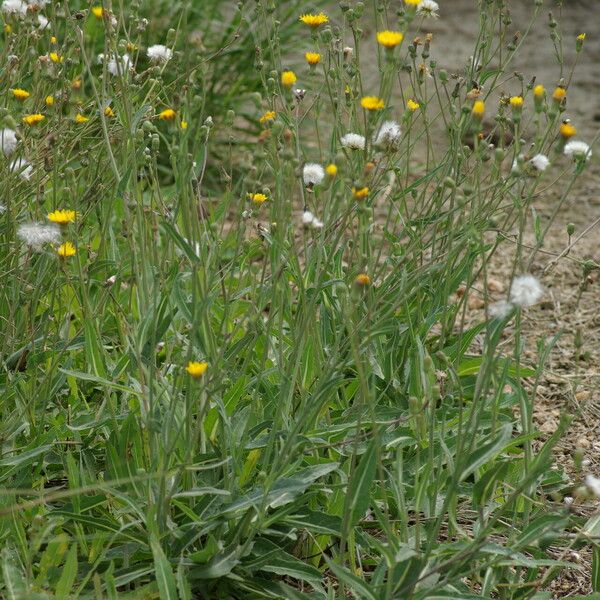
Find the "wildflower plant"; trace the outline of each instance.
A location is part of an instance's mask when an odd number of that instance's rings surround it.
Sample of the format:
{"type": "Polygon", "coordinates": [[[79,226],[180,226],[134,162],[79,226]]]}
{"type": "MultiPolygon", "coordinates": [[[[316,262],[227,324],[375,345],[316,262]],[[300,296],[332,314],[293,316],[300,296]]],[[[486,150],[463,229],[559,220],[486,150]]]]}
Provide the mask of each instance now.
{"type": "MultiPolygon", "coordinates": [[[[2,173],[0,330],[3,341],[0,376],[2,594],[8,597],[313,598],[541,598],[560,570],[569,568],[568,551],[597,538],[597,520],[587,522],[559,501],[574,485],[552,462],[552,448],[568,428],[568,417],[548,439],[541,439],[532,419],[537,386],[555,340],[541,344],[538,363],[526,360],[522,327],[547,292],[534,261],[548,231],[531,206],[546,185],[562,190],[559,208],[592,158],[593,138],[564,124],[569,91],[566,80],[525,85],[511,64],[526,36],[505,50],[511,29],[506,3],[482,1],[475,56],[456,77],[439,68],[435,55],[443,52],[426,28],[450,4],[426,0],[365,3],[342,3],[323,12],[304,2],[223,2],[77,4],[3,0],[1,164],[2,173]],[[492,298],[484,284],[491,260],[515,231],[516,255],[504,296],[492,298]],[[469,321],[469,299],[480,292],[485,310],[469,321]],[[528,227],[537,235],[534,248],[522,242],[528,227]]],[[[540,16],[540,1],[530,7],[532,22],[540,16]]],[[[597,479],[586,483],[597,494],[597,479]]]]}

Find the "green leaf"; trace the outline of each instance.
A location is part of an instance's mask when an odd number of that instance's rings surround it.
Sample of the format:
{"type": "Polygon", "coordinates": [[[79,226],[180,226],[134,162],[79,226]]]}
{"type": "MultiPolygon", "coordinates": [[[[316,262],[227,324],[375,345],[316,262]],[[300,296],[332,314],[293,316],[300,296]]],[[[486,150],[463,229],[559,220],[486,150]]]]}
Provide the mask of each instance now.
{"type": "Polygon", "coordinates": [[[505,424],[500,430],[496,438],[476,450],[470,455],[464,468],[461,474],[460,480],[463,481],[480,467],[485,464],[491,461],[496,455],[502,451],[511,438],[512,424],[505,424]]]}
{"type": "Polygon", "coordinates": [[[55,593],[58,600],[62,599],[67,600],[77,577],[78,563],[77,555],[78,549],[77,544],[73,543],[70,548],[65,563],[62,568],[62,573],[56,587],[55,593]]]}
{"type": "Polygon", "coordinates": [[[155,575],[159,590],[161,600],[178,600],[176,580],[169,562],[161,547],[157,538],[151,534],[150,543],[154,560],[155,570],[155,575]]]}
{"type": "Polygon", "coordinates": [[[376,454],[375,437],[370,443],[367,450],[361,458],[357,468],[350,482],[348,491],[349,497],[348,507],[349,509],[349,527],[353,527],[365,514],[370,505],[372,484],[375,476],[376,466],[376,454]]]}
{"type": "Polygon", "coordinates": [[[354,597],[361,599],[372,600],[380,600],[380,596],[372,588],[368,583],[353,574],[347,569],[331,561],[327,561],[329,568],[337,578],[349,588],[354,597]]]}

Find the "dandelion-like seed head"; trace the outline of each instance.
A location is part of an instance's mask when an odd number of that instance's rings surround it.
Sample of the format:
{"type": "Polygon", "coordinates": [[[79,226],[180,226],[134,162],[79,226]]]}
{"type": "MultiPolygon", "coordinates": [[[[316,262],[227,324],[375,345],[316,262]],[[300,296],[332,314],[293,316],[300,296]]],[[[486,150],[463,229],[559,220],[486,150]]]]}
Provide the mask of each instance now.
{"type": "Polygon", "coordinates": [[[157,44],[150,46],[147,50],[147,55],[149,59],[153,62],[158,63],[166,63],[172,58],[173,52],[172,50],[164,45],[157,44]]]}
{"type": "Polygon", "coordinates": [[[303,172],[303,180],[305,185],[308,186],[319,185],[323,180],[325,176],[325,172],[323,168],[320,164],[314,163],[308,163],[304,165],[303,172]]]}
{"type": "Polygon", "coordinates": [[[585,479],[585,484],[591,493],[598,498],[600,498],[600,478],[596,477],[592,475],[587,475],[585,479]]]}
{"type": "Polygon", "coordinates": [[[118,56],[110,58],[107,64],[107,69],[110,74],[114,76],[121,74],[123,75],[127,73],[132,65],[131,59],[129,54],[123,54],[123,56],[119,57],[118,56]]]}
{"type": "Polygon", "coordinates": [[[361,106],[365,109],[371,111],[381,110],[385,108],[385,104],[384,100],[378,97],[374,96],[366,96],[361,98],[361,106]]]}
{"type": "Polygon", "coordinates": [[[325,13],[322,12],[317,14],[304,14],[299,17],[299,20],[312,28],[316,28],[328,22],[330,20],[325,13]]]}
{"type": "Polygon", "coordinates": [[[434,17],[434,18],[438,16],[439,7],[438,3],[433,0],[422,0],[418,6],[417,11],[418,14],[425,17],[434,17]]]}
{"type": "Polygon", "coordinates": [[[21,0],[5,0],[2,4],[1,9],[5,14],[22,16],[26,15],[27,11],[27,4],[21,0]]]}
{"type": "Polygon", "coordinates": [[[401,130],[399,124],[395,121],[385,121],[381,126],[378,133],[374,136],[373,143],[378,146],[383,146],[392,149],[398,148],[401,138],[401,130]]]}
{"type": "Polygon", "coordinates": [[[346,133],[341,139],[341,145],[349,149],[364,149],[366,142],[365,137],[359,134],[355,133],[346,133]]]}
{"type": "Polygon", "coordinates": [[[377,32],[377,42],[381,45],[388,49],[392,49],[399,45],[403,40],[404,36],[403,33],[398,31],[385,30],[383,31],[377,32]]]}
{"type": "Polygon", "coordinates": [[[565,146],[563,151],[565,155],[577,160],[580,159],[590,160],[592,153],[590,146],[586,143],[582,141],[576,140],[570,140],[565,146]]]}
{"type": "Polygon", "coordinates": [[[191,377],[197,379],[202,377],[208,368],[208,363],[206,362],[190,361],[186,367],[186,371],[191,377]]]}
{"type": "Polygon", "coordinates": [[[538,279],[531,275],[523,275],[515,278],[512,283],[510,290],[510,300],[512,304],[518,307],[528,307],[537,303],[543,295],[543,288],[538,279]]]}
{"type": "Polygon", "coordinates": [[[5,156],[11,155],[16,149],[18,145],[18,140],[16,136],[16,132],[9,128],[5,128],[0,131],[0,147],[5,156]]]}
{"type": "Polygon", "coordinates": [[[548,157],[543,154],[539,153],[534,156],[530,161],[531,165],[533,166],[536,171],[541,172],[545,171],[550,164],[548,157]]]}
{"type": "Polygon", "coordinates": [[[506,300],[500,300],[490,306],[489,311],[490,315],[495,318],[503,319],[510,315],[514,308],[513,304],[506,300]]]}
{"type": "Polygon", "coordinates": [[[19,226],[17,230],[17,235],[25,244],[38,251],[42,249],[45,244],[55,244],[59,242],[61,236],[60,229],[54,224],[50,225],[43,223],[27,223],[19,226]]]}

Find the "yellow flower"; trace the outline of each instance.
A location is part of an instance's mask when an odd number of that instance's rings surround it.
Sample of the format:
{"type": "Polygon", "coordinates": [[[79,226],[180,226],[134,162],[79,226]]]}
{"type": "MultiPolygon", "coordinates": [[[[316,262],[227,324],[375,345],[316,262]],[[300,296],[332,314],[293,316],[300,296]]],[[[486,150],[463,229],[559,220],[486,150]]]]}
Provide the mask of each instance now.
{"type": "Polygon", "coordinates": [[[518,109],[522,107],[524,101],[522,96],[514,96],[510,97],[509,102],[512,108],[514,109],[518,109]]]}
{"type": "Polygon", "coordinates": [[[182,130],[186,130],[188,127],[188,122],[184,120],[183,119],[180,123],[180,127],[182,130]]]}
{"type": "Polygon", "coordinates": [[[12,28],[9,24],[5,24],[4,27],[4,31],[6,34],[10,34],[12,32],[12,28]]]}
{"type": "Polygon", "coordinates": [[[71,86],[73,90],[78,90],[81,88],[82,82],[80,78],[76,78],[71,82],[71,86]]]}
{"type": "Polygon", "coordinates": [[[290,87],[296,83],[297,79],[297,78],[294,72],[290,70],[287,70],[282,72],[281,79],[281,83],[286,87],[290,87]]]}
{"type": "Polygon", "coordinates": [[[250,200],[256,204],[260,204],[264,203],[267,199],[266,195],[262,193],[248,193],[247,195],[250,200]]]}
{"type": "Polygon", "coordinates": [[[260,117],[259,121],[262,125],[263,124],[273,121],[276,117],[276,112],[274,111],[267,111],[260,117]]]}
{"type": "Polygon", "coordinates": [[[352,190],[353,195],[356,199],[361,200],[367,197],[370,191],[368,187],[365,187],[367,186],[359,188],[353,187],[352,190]]]}
{"type": "Polygon", "coordinates": [[[564,87],[558,86],[560,87],[556,87],[552,95],[553,99],[559,103],[566,97],[566,90],[564,87]]]}
{"type": "Polygon", "coordinates": [[[322,12],[318,14],[305,14],[300,16],[299,19],[305,24],[313,28],[319,27],[319,26],[328,22],[328,17],[322,12]]]}
{"type": "Polygon", "coordinates": [[[29,92],[23,89],[17,88],[16,89],[12,89],[10,90],[15,98],[18,100],[23,101],[29,98],[30,94],[29,92]]]}
{"type": "Polygon", "coordinates": [[[321,59],[321,54],[316,52],[306,52],[305,54],[305,58],[308,64],[311,65],[315,65],[319,63],[321,59]]]}
{"type": "Polygon", "coordinates": [[[325,170],[328,176],[332,177],[336,176],[338,171],[338,167],[333,163],[331,163],[326,166],[325,170]]]}
{"type": "Polygon", "coordinates": [[[401,43],[404,37],[403,33],[395,31],[385,30],[377,33],[377,39],[378,43],[388,49],[392,49],[401,43]]]}
{"type": "Polygon", "coordinates": [[[421,4],[422,0],[404,0],[407,6],[416,7],[420,4],[421,4]]]}
{"type": "Polygon", "coordinates": [[[167,108],[160,112],[158,116],[159,116],[159,119],[164,120],[173,120],[176,114],[174,110],[170,108],[167,108]]]}
{"type": "Polygon", "coordinates": [[[55,52],[50,52],[49,55],[50,60],[55,63],[59,63],[63,61],[63,57],[57,53],[55,52]]]}
{"type": "Polygon", "coordinates": [[[478,100],[474,102],[472,109],[472,114],[477,117],[482,117],[485,111],[485,102],[482,100],[478,100]]]}
{"type": "Polygon", "coordinates": [[[372,96],[366,96],[361,99],[361,106],[367,110],[373,111],[376,110],[382,110],[385,106],[384,100],[378,97],[372,96]]]}
{"type": "Polygon", "coordinates": [[[54,98],[52,95],[48,95],[45,99],[45,102],[46,106],[52,106],[54,103],[54,98]]]}
{"type": "Polygon", "coordinates": [[[545,93],[545,89],[543,85],[539,84],[535,86],[533,91],[534,93],[535,98],[540,99],[544,97],[545,93]]]}
{"type": "Polygon", "coordinates": [[[104,15],[104,11],[102,6],[95,6],[91,8],[92,14],[98,19],[102,19],[104,15]]]}
{"type": "Polygon", "coordinates": [[[57,38],[55,36],[51,36],[50,41],[51,44],[56,44],[57,42],[57,38]]]}
{"type": "Polygon", "coordinates": [[[370,285],[371,281],[371,280],[368,274],[364,273],[360,273],[355,279],[355,283],[360,286],[366,286],[370,285]]]}
{"type": "Polygon", "coordinates": [[[65,242],[59,246],[56,250],[58,255],[63,258],[71,257],[76,254],[76,249],[74,245],[70,242],[65,242]]]}
{"type": "Polygon", "coordinates": [[[576,39],[577,39],[577,41],[583,42],[586,38],[586,33],[582,33],[578,35],[576,39]]]}
{"type": "Polygon", "coordinates": [[[208,362],[202,362],[190,361],[187,366],[186,370],[191,377],[196,378],[200,378],[205,373],[208,368],[208,362]]]}
{"type": "Polygon", "coordinates": [[[576,135],[577,131],[575,127],[568,121],[564,121],[560,126],[560,134],[563,138],[568,139],[576,135]]]}
{"type": "Polygon", "coordinates": [[[35,114],[33,114],[24,116],[22,119],[23,122],[28,125],[34,125],[44,120],[45,116],[39,113],[35,114]]]}
{"type": "Polygon", "coordinates": [[[411,99],[410,98],[407,102],[407,108],[412,112],[416,111],[420,106],[421,105],[417,102],[411,99]]]}
{"type": "Polygon", "coordinates": [[[109,106],[106,106],[104,110],[104,115],[107,117],[111,118],[115,116],[115,113],[113,109],[109,106]]]}
{"type": "Polygon", "coordinates": [[[69,223],[74,222],[76,217],[76,213],[74,210],[66,209],[59,209],[61,210],[56,210],[48,214],[48,219],[52,222],[62,225],[65,225],[69,223]]]}
{"type": "Polygon", "coordinates": [[[78,113],[75,118],[75,122],[78,124],[82,124],[85,123],[89,121],[89,119],[90,118],[86,117],[80,113],[78,113]]]}

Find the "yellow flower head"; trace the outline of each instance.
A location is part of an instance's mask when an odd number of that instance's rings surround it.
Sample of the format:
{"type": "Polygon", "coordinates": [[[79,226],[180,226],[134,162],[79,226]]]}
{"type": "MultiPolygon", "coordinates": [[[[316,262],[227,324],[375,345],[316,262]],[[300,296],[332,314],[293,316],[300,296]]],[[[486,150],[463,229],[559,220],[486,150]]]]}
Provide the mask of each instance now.
{"type": "Polygon", "coordinates": [[[169,121],[174,119],[176,114],[174,110],[170,108],[167,108],[160,112],[158,116],[160,120],[169,120],[169,121]]]}
{"type": "Polygon", "coordinates": [[[355,283],[360,286],[366,286],[370,285],[371,281],[371,280],[368,274],[364,273],[360,273],[355,279],[355,283]]]}
{"type": "Polygon", "coordinates": [[[512,108],[515,109],[520,109],[523,105],[524,100],[522,96],[514,96],[510,97],[509,102],[512,108]]]}
{"type": "Polygon", "coordinates": [[[260,117],[259,121],[261,124],[265,124],[273,121],[276,117],[276,112],[274,111],[267,111],[260,117]]]}
{"type": "Polygon", "coordinates": [[[12,28],[9,24],[5,24],[4,26],[4,30],[5,34],[10,34],[12,32],[12,28]]]}
{"type": "Polygon", "coordinates": [[[188,126],[188,122],[184,120],[182,120],[180,124],[180,128],[183,130],[186,130],[188,126]]]}
{"type": "Polygon", "coordinates": [[[537,84],[534,88],[533,92],[536,99],[542,99],[545,95],[546,90],[542,84],[537,84]]]}
{"type": "Polygon", "coordinates": [[[78,113],[75,118],[75,122],[78,124],[82,124],[85,123],[89,121],[89,119],[90,118],[86,117],[80,113],[78,113]]]}
{"type": "Polygon", "coordinates": [[[56,44],[58,40],[57,39],[55,36],[51,36],[50,41],[51,44],[56,44]]]}
{"type": "Polygon", "coordinates": [[[410,110],[412,112],[416,111],[419,107],[420,109],[420,104],[417,102],[411,99],[409,99],[406,104],[409,111],[410,110]]]}
{"type": "Polygon", "coordinates": [[[63,57],[57,53],[56,52],[52,52],[48,55],[50,59],[50,60],[55,63],[59,63],[63,61],[63,57]]]}
{"type": "Polygon", "coordinates": [[[312,66],[313,65],[315,65],[319,63],[321,59],[321,54],[316,52],[306,52],[305,54],[305,58],[308,64],[312,66]]]}
{"type": "Polygon", "coordinates": [[[48,219],[52,222],[62,225],[74,222],[76,217],[76,213],[74,210],[66,209],[59,209],[61,210],[56,210],[48,214],[48,219]]]}
{"type": "Polygon", "coordinates": [[[416,7],[421,4],[422,0],[404,0],[406,5],[410,7],[416,7]]]}
{"type": "Polygon", "coordinates": [[[104,15],[104,10],[102,6],[93,6],[91,10],[93,15],[98,19],[102,19],[104,15]]]}
{"type": "Polygon", "coordinates": [[[115,113],[113,109],[109,106],[106,106],[104,110],[104,115],[109,118],[111,118],[115,116],[115,113]]]}
{"type": "Polygon", "coordinates": [[[74,90],[78,90],[81,88],[82,82],[81,78],[76,78],[72,80],[71,85],[72,89],[74,90]]]}
{"type": "Polygon", "coordinates": [[[48,95],[45,99],[45,102],[46,106],[51,106],[54,104],[55,100],[53,96],[52,95],[48,95]]]}
{"type": "Polygon", "coordinates": [[[372,111],[377,110],[382,110],[385,106],[384,100],[378,97],[374,96],[366,96],[361,99],[361,105],[364,109],[372,111]]]}
{"type": "Polygon", "coordinates": [[[560,103],[566,96],[566,89],[563,87],[558,86],[560,87],[556,87],[554,91],[552,96],[554,100],[560,103]]]}
{"type": "Polygon", "coordinates": [[[323,24],[327,23],[329,20],[327,16],[322,12],[318,14],[304,14],[299,17],[300,21],[309,26],[313,28],[316,28],[323,24]]]}
{"type": "Polygon", "coordinates": [[[282,72],[281,79],[281,83],[286,87],[290,87],[296,83],[297,79],[296,75],[293,71],[289,70],[287,70],[282,72]]]}
{"type": "Polygon", "coordinates": [[[378,43],[386,48],[391,49],[399,45],[402,41],[404,36],[403,33],[396,31],[385,30],[377,33],[377,39],[378,43]]]}
{"type": "Polygon", "coordinates": [[[74,245],[70,242],[65,242],[59,246],[56,250],[57,253],[60,257],[65,258],[70,257],[76,254],[76,249],[74,245]]]}
{"type": "Polygon", "coordinates": [[[266,195],[262,193],[248,193],[247,195],[250,200],[254,203],[259,205],[263,203],[268,199],[266,195]]]}
{"type": "Polygon", "coordinates": [[[30,94],[29,92],[23,89],[17,88],[10,90],[15,98],[19,100],[23,101],[29,98],[30,94]]]}
{"type": "Polygon", "coordinates": [[[563,138],[568,139],[576,135],[577,131],[575,127],[568,121],[564,121],[560,126],[560,134],[563,138]]]}
{"type": "Polygon", "coordinates": [[[368,196],[370,191],[368,187],[364,186],[366,187],[361,187],[359,188],[353,187],[352,190],[353,195],[356,199],[361,200],[367,197],[368,196]]]}
{"type": "Polygon", "coordinates": [[[28,125],[34,125],[38,123],[39,123],[45,119],[45,115],[38,113],[37,114],[33,114],[27,115],[22,118],[23,123],[27,124],[28,125]]]}
{"type": "Polygon", "coordinates": [[[586,33],[581,33],[576,37],[577,41],[582,42],[586,39],[586,33]]]}
{"type": "Polygon", "coordinates": [[[472,114],[477,117],[482,117],[485,111],[485,102],[482,100],[478,100],[474,102],[472,109],[472,114]]]}
{"type": "Polygon", "coordinates": [[[196,378],[200,378],[205,373],[208,368],[208,363],[202,362],[190,361],[187,366],[186,370],[191,377],[196,378]]]}
{"type": "Polygon", "coordinates": [[[328,176],[332,177],[336,176],[338,171],[338,167],[333,163],[331,163],[326,166],[325,170],[328,176]]]}

